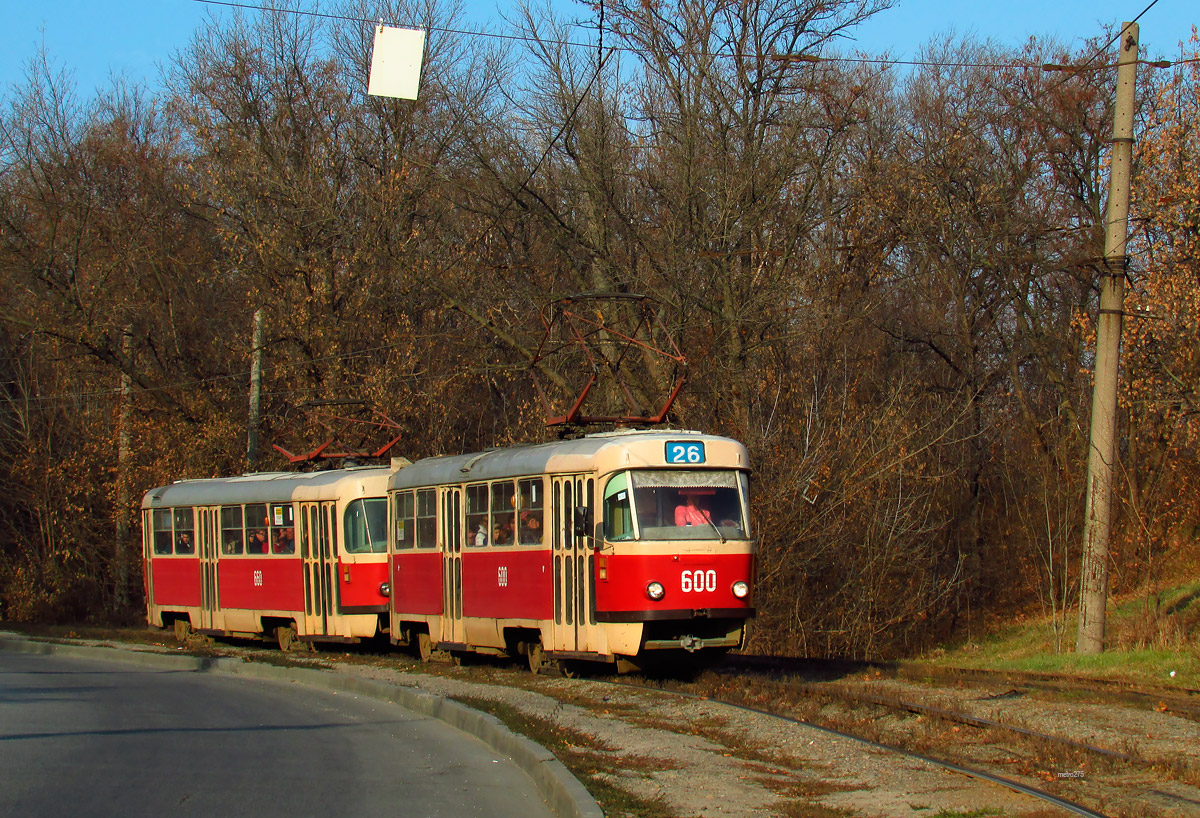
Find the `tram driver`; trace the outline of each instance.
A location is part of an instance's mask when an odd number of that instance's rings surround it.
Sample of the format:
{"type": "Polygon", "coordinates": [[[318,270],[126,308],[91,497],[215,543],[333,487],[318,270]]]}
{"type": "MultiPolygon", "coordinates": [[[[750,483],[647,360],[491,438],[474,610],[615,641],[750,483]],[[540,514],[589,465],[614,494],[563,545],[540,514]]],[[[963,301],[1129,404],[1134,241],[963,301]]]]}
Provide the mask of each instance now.
{"type": "Polygon", "coordinates": [[[674,516],[675,525],[679,527],[697,525],[712,525],[711,517],[709,513],[699,505],[698,498],[694,492],[682,492],[683,500],[675,509],[674,516]]]}

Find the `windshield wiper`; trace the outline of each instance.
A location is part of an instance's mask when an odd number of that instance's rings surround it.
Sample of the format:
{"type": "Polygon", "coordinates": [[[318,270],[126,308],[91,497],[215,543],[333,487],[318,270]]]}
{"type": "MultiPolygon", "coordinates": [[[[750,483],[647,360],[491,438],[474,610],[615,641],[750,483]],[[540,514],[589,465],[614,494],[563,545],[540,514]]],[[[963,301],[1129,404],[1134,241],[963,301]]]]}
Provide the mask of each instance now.
{"type": "Polygon", "coordinates": [[[701,515],[717,534],[722,544],[725,544],[727,541],[717,524],[712,521],[710,513],[708,511],[701,509],[701,515]]]}

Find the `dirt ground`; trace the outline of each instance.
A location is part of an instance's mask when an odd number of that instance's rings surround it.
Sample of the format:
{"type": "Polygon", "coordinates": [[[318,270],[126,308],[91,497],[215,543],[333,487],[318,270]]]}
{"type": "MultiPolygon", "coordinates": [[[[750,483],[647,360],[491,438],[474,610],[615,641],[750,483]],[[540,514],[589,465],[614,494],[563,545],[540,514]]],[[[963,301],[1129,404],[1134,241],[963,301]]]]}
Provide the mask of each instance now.
{"type": "MultiPolygon", "coordinates": [[[[339,669],[470,701],[493,701],[534,721],[550,723],[569,734],[600,778],[661,807],[661,816],[863,816],[1025,816],[1067,814],[1029,796],[810,726],[792,723],[704,699],[688,699],[654,690],[614,686],[608,681],[530,677],[514,671],[489,682],[472,675],[371,666],[339,669]]],[[[1001,767],[999,775],[1090,805],[1111,816],[1200,816],[1200,788],[1141,774],[1122,774],[1115,783],[1084,767],[1058,768],[1029,759],[1029,751],[1004,747],[1003,738],[972,739],[1001,767]]],[[[977,713],[1103,745],[1104,741],[1127,748],[1132,731],[1149,736],[1141,746],[1171,760],[1175,753],[1200,754],[1200,724],[1166,714],[1114,707],[982,698],[977,713]]],[[[908,684],[902,692],[911,697],[970,699],[973,693],[950,688],[918,691],[908,684]]],[[[929,724],[922,716],[899,728],[946,732],[952,744],[964,728],[929,724]]],[[[600,798],[609,815],[623,814],[600,798]]],[[[861,682],[874,690],[876,682],[861,682]]]]}

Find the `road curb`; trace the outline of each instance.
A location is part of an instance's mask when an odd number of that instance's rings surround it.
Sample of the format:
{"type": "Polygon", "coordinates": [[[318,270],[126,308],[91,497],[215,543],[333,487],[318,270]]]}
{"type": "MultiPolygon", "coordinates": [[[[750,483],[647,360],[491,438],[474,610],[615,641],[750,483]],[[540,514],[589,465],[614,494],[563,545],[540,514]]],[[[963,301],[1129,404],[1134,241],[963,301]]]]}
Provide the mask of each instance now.
{"type": "Polygon", "coordinates": [[[603,818],[604,812],[579,781],[550,751],[513,731],[495,717],[444,697],[380,681],[351,677],[311,668],[284,667],[232,657],[199,657],[120,647],[92,646],[32,640],[19,634],[0,634],[0,650],[41,655],[55,654],[65,656],[126,663],[144,667],[212,673],[273,681],[293,682],[329,691],[353,693],[393,703],[425,716],[437,719],[481,741],[494,751],[509,758],[532,779],[550,808],[561,818],[603,818]]]}

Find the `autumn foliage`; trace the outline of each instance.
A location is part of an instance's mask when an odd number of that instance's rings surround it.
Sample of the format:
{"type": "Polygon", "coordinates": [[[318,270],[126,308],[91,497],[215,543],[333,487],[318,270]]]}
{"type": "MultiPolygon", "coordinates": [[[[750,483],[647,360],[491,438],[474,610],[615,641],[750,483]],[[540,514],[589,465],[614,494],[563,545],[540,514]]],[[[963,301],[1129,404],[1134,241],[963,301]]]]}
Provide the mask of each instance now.
{"type": "MultiPolygon", "coordinates": [[[[120,85],[83,100],[48,59],[31,62],[28,82],[5,93],[0,120],[0,619],[135,618],[142,602],[135,508],[143,490],[170,480],[282,467],[282,460],[246,460],[247,393],[253,312],[265,313],[263,441],[300,442],[306,402],[364,401],[402,426],[396,453],[412,458],[548,437],[530,374],[547,302],[584,292],[647,293],[691,364],[672,422],[744,440],[754,456],[754,520],[761,542],[754,649],[803,655],[889,655],[983,627],[989,616],[1030,609],[1050,614],[1061,631],[1077,594],[1087,420],[1114,71],[1048,74],[1040,64],[1088,61],[1107,37],[1072,52],[1038,41],[1014,52],[968,40],[930,41],[920,68],[779,56],[840,54],[844,34],[885,1],[683,0],[606,4],[608,57],[566,45],[572,31],[534,12],[515,19],[529,37],[522,46],[466,35],[452,13],[434,4],[386,9],[346,2],[346,16],[405,19],[432,29],[419,101],[365,97],[372,26],[280,12],[232,17],[199,30],[154,92],[120,85]],[[120,456],[122,422],[133,445],[120,456]]],[[[1200,519],[1200,101],[1196,61],[1141,77],[1129,308],[1141,314],[1126,321],[1114,591],[1154,590],[1179,565],[1195,570],[1200,519]]],[[[660,393],[675,375],[645,361],[646,393],[660,393]]]]}

